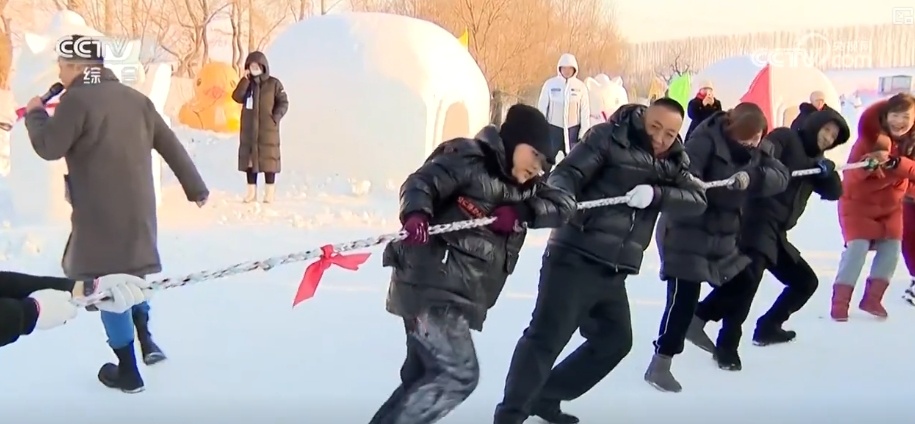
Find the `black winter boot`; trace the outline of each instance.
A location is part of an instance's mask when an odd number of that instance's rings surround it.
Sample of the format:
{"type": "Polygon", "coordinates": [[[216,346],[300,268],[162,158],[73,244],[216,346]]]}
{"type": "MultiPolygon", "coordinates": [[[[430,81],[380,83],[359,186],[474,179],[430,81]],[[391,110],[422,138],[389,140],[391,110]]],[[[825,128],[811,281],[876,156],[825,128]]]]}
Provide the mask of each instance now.
{"type": "Polygon", "coordinates": [[[558,402],[538,401],[531,410],[531,416],[535,416],[550,424],[577,424],[580,422],[579,418],[573,415],[562,412],[558,402]]]}
{"type": "Polygon", "coordinates": [[[717,349],[717,347],[713,355],[713,359],[717,362],[719,368],[723,370],[732,371],[738,371],[742,370],[742,362],[736,350],[717,349]]]}
{"type": "Polygon", "coordinates": [[[152,365],[165,360],[167,358],[163,351],[156,345],[149,330],[149,315],[144,311],[135,308],[132,312],[133,321],[137,331],[137,339],[139,343],[143,362],[147,365],[152,365]]]}
{"type": "Polygon", "coordinates": [[[120,390],[125,393],[137,393],[142,392],[145,388],[143,380],[138,369],[134,348],[134,343],[118,349],[113,349],[118,359],[118,364],[108,363],[104,364],[100,369],[98,374],[98,378],[101,383],[107,387],[120,390]]]}
{"type": "Polygon", "coordinates": [[[795,331],[785,330],[780,327],[757,326],[753,336],[753,341],[756,346],[763,346],[787,343],[793,341],[797,335],[795,331]]]}

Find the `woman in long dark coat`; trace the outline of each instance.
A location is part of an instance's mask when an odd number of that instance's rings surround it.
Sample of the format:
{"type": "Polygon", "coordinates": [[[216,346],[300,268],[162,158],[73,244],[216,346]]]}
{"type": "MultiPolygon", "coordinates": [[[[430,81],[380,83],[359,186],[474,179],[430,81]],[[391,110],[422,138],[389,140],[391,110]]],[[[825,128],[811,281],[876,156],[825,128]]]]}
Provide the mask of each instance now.
{"type": "Polygon", "coordinates": [[[267,57],[261,51],[253,51],[247,57],[245,63],[245,72],[232,94],[233,100],[242,105],[238,167],[239,171],[247,173],[247,191],[244,201],[248,203],[256,201],[258,173],[264,173],[265,185],[264,203],[271,203],[274,199],[276,174],[281,171],[281,158],[279,128],[279,123],[288,110],[288,99],[282,83],[275,77],[270,75],[267,57]]]}

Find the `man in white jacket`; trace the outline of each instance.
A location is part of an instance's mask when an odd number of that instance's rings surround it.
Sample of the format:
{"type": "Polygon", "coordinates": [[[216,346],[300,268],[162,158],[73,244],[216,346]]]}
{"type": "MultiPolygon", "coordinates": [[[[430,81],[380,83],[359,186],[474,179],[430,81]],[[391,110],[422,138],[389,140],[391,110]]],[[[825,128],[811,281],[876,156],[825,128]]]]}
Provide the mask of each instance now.
{"type": "Polygon", "coordinates": [[[554,145],[555,151],[551,152],[553,156],[558,156],[559,151],[563,153],[562,157],[567,156],[569,151],[574,147],[591,126],[590,119],[590,102],[587,87],[577,76],[579,68],[575,56],[567,53],[561,56],[557,65],[557,71],[558,75],[547,80],[542,87],[538,103],[538,108],[546,117],[550,125],[550,132],[554,145]]]}

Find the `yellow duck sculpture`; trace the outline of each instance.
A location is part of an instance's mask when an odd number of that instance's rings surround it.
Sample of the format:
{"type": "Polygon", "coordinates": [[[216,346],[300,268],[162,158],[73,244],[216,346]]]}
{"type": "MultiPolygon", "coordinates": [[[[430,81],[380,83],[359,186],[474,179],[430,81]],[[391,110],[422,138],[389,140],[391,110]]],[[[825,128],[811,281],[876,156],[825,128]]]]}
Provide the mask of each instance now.
{"type": "Polygon", "coordinates": [[[192,128],[222,133],[238,133],[240,126],[241,105],[232,100],[231,95],[239,79],[238,75],[230,64],[218,62],[212,62],[203,66],[198,74],[195,84],[194,96],[179,109],[178,119],[180,123],[192,128]]]}

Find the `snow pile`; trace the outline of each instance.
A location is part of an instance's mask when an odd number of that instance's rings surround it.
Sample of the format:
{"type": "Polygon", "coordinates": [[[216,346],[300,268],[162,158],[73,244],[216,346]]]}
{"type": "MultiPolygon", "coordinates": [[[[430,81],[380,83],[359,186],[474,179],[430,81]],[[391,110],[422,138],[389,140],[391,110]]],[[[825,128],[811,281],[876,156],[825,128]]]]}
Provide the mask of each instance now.
{"type": "MultiPolygon", "coordinates": [[[[377,188],[367,181],[341,176],[315,176],[286,169],[285,164],[295,163],[295,159],[287,154],[284,146],[284,171],[277,176],[277,199],[273,204],[241,203],[246,184],[245,177],[237,168],[238,136],[222,134],[177,126],[174,130],[185,146],[211,191],[210,201],[202,210],[187,202],[181,189],[171,172],[166,169],[163,174],[164,200],[160,213],[161,225],[187,227],[251,225],[277,225],[298,228],[317,228],[329,226],[380,229],[390,229],[389,219],[396,216],[397,193],[383,187],[377,188]],[[377,205],[388,205],[381,209],[377,205]]],[[[263,190],[263,180],[258,189],[263,190]]]]}
{"type": "Polygon", "coordinates": [[[375,186],[384,187],[397,184],[420,164],[436,145],[444,140],[460,136],[471,136],[489,122],[490,95],[483,74],[468,52],[453,35],[432,23],[402,16],[372,13],[343,13],[314,17],[294,24],[278,36],[266,53],[270,62],[270,72],[284,83],[290,103],[289,111],[281,124],[284,175],[288,172],[318,176],[333,176],[369,182],[375,186]]]}

